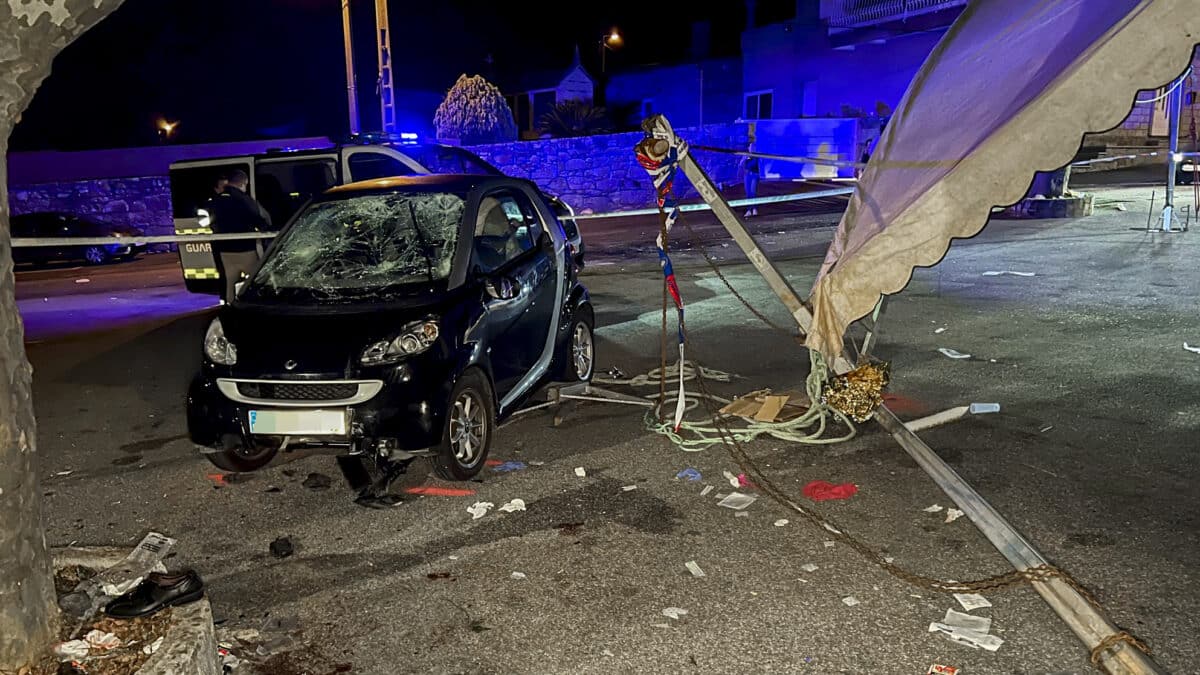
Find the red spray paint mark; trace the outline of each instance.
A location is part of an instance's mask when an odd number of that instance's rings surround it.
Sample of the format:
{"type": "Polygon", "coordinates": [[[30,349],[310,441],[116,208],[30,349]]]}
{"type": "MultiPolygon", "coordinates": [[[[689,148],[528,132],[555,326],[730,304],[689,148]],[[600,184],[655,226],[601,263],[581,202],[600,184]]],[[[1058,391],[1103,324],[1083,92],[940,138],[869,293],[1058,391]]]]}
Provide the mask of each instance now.
{"type": "Polygon", "coordinates": [[[225,487],[229,485],[226,479],[226,475],[219,473],[210,473],[205,476],[213,483],[215,487],[225,487]]]}
{"type": "Polygon", "coordinates": [[[903,415],[908,415],[915,414],[920,415],[928,412],[929,406],[924,403],[902,395],[893,393],[884,393],[883,398],[884,404],[895,413],[903,415]]]}
{"type": "Polygon", "coordinates": [[[485,466],[490,467],[498,466],[504,463],[501,459],[489,459],[485,461],[485,466]]]}

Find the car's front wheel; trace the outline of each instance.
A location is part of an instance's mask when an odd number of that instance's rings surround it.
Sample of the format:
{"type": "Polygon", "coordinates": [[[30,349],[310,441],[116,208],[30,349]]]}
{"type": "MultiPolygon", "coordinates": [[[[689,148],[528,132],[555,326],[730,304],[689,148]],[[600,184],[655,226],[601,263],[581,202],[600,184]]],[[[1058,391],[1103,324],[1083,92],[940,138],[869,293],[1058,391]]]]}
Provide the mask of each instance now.
{"type": "Polygon", "coordinates": [[[105,264],[110,260],[110,256],[107,250],[101,246],[88,246],[84,252],[84,258],[89,264],[96,265],[105,264]]]}
{"type": "Polygon", "coordinates": [[[495,403],[491,386],[479,370],[467,370],[459,379],[452,391],[444,425],[442,441],[433,460],[434,469],[439,477],[449,480],[469,480],[479,473],[487,458],[496,424],[495,417],[495,403]]]}
{"type": "Polygon", "coordinates": [[[570,329],[565,352],[562,356],[562,363],[560,367],[560,379],[565,382],[586,382],[591,380],[595,365],[595,345],[593,329],[593,320],[590,311],[580,311],[573,320],[570,329]]]}
{"type": "Polygon", "coordinates": [[[266,444],[256,443],[248,448],[240,439],[236,442],[226,443],[224,449],[204,454],[212,464],[226,471],[240,473],[254,471],[266,466],[274,458],[278,451],[278,447],[272,444],[266,444]]]}

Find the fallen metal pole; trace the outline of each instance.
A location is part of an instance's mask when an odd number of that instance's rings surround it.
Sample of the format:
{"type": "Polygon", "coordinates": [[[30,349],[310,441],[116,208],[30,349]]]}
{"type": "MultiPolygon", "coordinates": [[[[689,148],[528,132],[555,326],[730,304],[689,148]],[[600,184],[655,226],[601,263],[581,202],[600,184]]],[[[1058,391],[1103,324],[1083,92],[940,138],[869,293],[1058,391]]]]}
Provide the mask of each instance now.
{"type": "MultiPolygon", "coordinates": [[[[1048,564],[1045,558],[977,492],[891,411],[885,406],[880,406],[873,417],[958,506],[975,525],[1017,570],[1022,571],[1048,564]]],[[[703,170],[688,153],[678,160],[683,171],[723,225],[791,314],[803,333],[807,334],[812,323],[812,314],[792,287],[763,252],[736,214],[723,199],[703,170]]],[[[1030,581],[1033,587],[1091,652],[1107,638],[1121,632],[1098,609],[1061,578],[1050,578],[1044,581],[1030,581]]],[[[1121,641],[1099,655],[1100,665],[1112,673],[1163,673],[1145,653],[1121,641]]],[[[833,368],[839,374],[850,371],[854,367],[844,354],[836,358],[833,368]]]]}

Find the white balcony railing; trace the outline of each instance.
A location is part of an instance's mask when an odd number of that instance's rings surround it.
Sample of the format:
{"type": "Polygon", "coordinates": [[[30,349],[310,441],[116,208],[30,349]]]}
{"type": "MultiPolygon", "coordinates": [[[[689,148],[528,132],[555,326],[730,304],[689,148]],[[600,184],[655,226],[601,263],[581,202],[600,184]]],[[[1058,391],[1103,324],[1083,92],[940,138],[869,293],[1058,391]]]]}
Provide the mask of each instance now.
{"type": "Polygon", "coordinates": [[[967,0],[827,0],[821,4],[830,28],[840,29],[855,28],[893,21],[902,21],[915,16],[967,5],[967,0]]]}

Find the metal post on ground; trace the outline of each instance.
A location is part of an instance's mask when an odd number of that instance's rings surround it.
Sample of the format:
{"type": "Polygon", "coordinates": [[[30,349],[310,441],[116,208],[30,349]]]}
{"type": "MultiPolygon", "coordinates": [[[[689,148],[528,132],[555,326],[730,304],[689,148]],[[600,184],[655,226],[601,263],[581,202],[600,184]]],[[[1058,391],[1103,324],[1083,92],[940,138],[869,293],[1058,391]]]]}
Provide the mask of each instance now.
{"type": "MultiPolygon", "coordinates": [[[[1046,559],[981,496],[885,405],[881,405],[873,417],[959,507],[972,522],[1019,572],[1030,572],[1048,566],[1046,559]]],[[[1158,673],[1162,672],[1146,653],[1116,638],[1124,634],[1115,626],[1072,585],[1060,577],[1048,576],[1030,581],[1033,587],[1085,645],[1090,650],[1097,650],[1098,664],[1111,673],[1158,673]]],[[[790,313],[804,334],[808,333],[813,321],[811,311],[757,244],[754,238],[689,153],[680,158],[679,163],[685,174],[719,220],[790,313]]],[[[836,357],[832,370],[842,375],[855,367],[844,353],[836,357]]],[[[655,118],[651,118],[642,128],[655,128],[655,118]]],[[[655,116],[669,130],[665,117],[655,116]]]]}
{"type": "Polygon", "coordinates": [[[350,7],[350,0],[341,0],[347,85],[349,124],[349,130],[352,135],[358,135],[360,130],[353,48],[350,7]]]}
{"type": "Polygon", "coordinates": [[[1160,219],[1161,232],[1180,232],[1175,227],[1178,221],[1175,211],[1174,196],[1179,159],[1179,127],[1181,119],[1183,95],[1182,78],[1172,84],[1172,90],[1168,97],[1169,135],[1168,168],[1164,207],[1160,219]]]}

